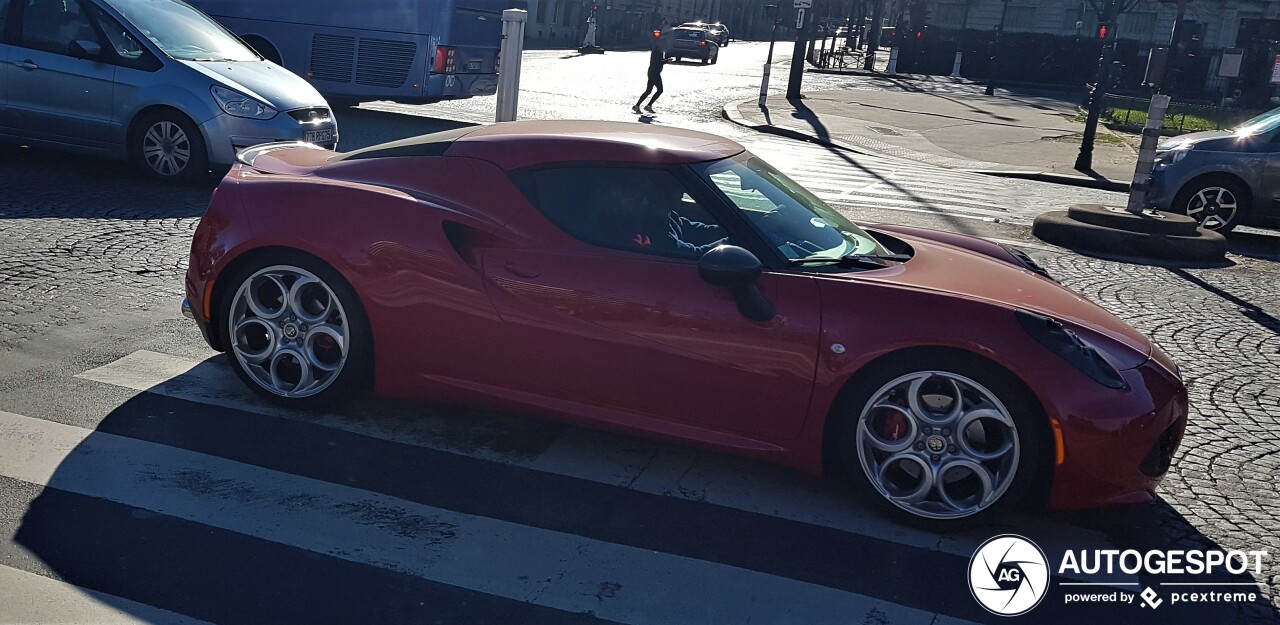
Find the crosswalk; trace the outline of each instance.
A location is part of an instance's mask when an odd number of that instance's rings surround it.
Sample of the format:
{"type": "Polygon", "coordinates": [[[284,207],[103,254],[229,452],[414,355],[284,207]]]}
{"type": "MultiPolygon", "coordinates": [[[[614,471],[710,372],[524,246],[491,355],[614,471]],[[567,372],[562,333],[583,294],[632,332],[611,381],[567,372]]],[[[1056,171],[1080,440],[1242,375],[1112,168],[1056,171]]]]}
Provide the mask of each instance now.
{"type": "Polygon", "coordinates": [[[1030,223],[1030,216],[1015,210],[1023,204],[1019,192],[1003,180],[985,175],[953,170],[902,159],[860,156],[849,152],[786,139],[771,137],[739,141],[823,200],[833,205],[855,209],[887,210],[939,215],[985,221],[1022,222],[1030,223]]]}
{"type": "MultiPolygon", "coordinates": [[[[48,600],[0,603],[0,623],[35,622],[168,623],[690,623],[1002,623],[975,604],[965,581],[969,557],[981,542],[1011,527],[979,527],[944,535],[893,523],[843,494],[840,484],[723,456],[544,422],[376,401],[328,412],[299,412],[268,406],[250,394],[218,357],[196,359],[142,350],[70,377],[67,392],[125,397],[105,416],[0,412],[0,524],[10,540],[0,543],[0,592],[19,591],[48,600]]],[[[1038,515],[1003,520],[1035,540],[1054,561],[1065,549],[1114,548],[1106,536],[1038,515]]],[[[1041,609],[1038,622],[1075,622],[1091,615],[1087,607],[1068,612],[1041,609]]],[[[1087,580],[1127,588],[1137,580],[1120,575],[1087,580]]]]}

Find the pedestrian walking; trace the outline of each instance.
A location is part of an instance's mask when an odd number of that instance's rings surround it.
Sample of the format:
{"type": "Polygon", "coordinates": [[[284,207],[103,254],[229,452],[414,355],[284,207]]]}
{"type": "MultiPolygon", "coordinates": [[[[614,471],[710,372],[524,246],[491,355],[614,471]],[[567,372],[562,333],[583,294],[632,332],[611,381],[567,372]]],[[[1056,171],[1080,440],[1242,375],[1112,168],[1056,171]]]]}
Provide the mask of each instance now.
{"type": "Polygon", "coordinates": [[[641,113],[641,105],[652,91],[652,97],[644,108],[644,112],[654,113],[653,104],[663,92],[661,73],[666,60],[665,42],[660,34],[653,38],[649,65],[648,69],[646,89],[632,108],[633,112],[637,114],[641,113]]]}

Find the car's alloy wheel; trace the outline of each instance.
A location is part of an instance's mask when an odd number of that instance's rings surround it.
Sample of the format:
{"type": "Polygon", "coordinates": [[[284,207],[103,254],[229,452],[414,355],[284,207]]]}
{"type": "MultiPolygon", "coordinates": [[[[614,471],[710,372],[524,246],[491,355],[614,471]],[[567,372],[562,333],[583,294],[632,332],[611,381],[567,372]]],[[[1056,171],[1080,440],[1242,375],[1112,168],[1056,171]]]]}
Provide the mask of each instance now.
{"type": "Polygon", "coordinates": [[[177,113],[165,112],[149,116],[138,123],[131,146],[132,156],[139,168],[150,177],[164,181],[185,182],[195,180],[208,171],[208,156],[203,139],[195,125],[177,113]]]}
{"type": "Polygon", "coordinates": [[[916,370],[892,378],[865,397],[856,418],[852,444],[856,460],[867,483],[887,502],[917,518],[940,521],[969,518],[990,508],[1007,496],[1023,465],[1024,444],[1015,415],[994,391],[976,380],[954,372],[938,370],[916,370]]]}
{"type": "Polygon", "coordinates": [[[1237,194],[1237,190],[1225,185],[1211,184],[1202,187],[1187,197],[1182,207],[1185,214],[1197,220],[1205,230],[1228,231],[1235,226],[1241,206],[1241,202],[1237,194]]]}
{"type": "Polygon", "coordinates": [[[290,264],[275,264],[258,269],[237,282],[225,316],[228,350],[238,374],[259,392],[270,397],[302,403],[340,385],[342,381],[358,374],[348,372],[368,346],[354,344],[365,336],[355,301],[344,302],[340,293],[350,293],[344,284],[331,284],[311,270],[290,264]]]}

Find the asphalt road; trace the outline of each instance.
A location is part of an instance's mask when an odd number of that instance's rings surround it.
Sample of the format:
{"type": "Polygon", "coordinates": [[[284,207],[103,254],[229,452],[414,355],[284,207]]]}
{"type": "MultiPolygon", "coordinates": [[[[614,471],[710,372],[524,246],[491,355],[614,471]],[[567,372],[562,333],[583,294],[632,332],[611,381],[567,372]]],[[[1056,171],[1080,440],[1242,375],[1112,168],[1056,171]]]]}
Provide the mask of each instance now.
{"type": "MultiPolygon", "coordinates": [[[[1239,237],[1227,268],[1166,268],[1083,257],[1035,243],[1026,226],[1037,212],[1116,196],[1089,190],[990,178],[756,135],[718,118],[723,103],[754,96],[765,45],[733,43],[714,67],[680,63],[665,70],[666,91],[651,122],[699,129],[736,138],[858,220],[903,222],[1021,242],[1060,280],[1147,332],[1181,364],[1192,393],[1193,415],[1187,439],[1156,505],[1071,515],[1022,515],[944,535],[898,524],[847,494],[841,484],[699,450],[508,415],[372,400],[309,413],[283,412],[251,397],[178,311],[189,240],[213,187],[155,187],[116,163],[21,148],[0,148],[0,597],[0,622],[219,623],[308,622],[940,623],[1005,621],[982,610],[969,595],[964,573],[975,547],[995,534],[1015,532],[1036,540],[1054,562],[1067,549],[1227,548],[1280,550],[1280,495],[1272,477],[1279,466],[1280,296],[1273,290],[1278,271],[1265,235],[1239,237]]],[[[638,120],[628,109],[642,87],[646,52],[580,56],[560,50],[525,55],[522,117],[638,120]]],[[[1278,568],[1269,563],[1263,575],[1222,579],[1262,595],[1250,605],[1065,606],[1066,587],[1056,586],[1034,614],[1037,622],[1273,622],[1278,568]]],[[[379,102],[339,113],[343,150],[488,119],[494,101],[484,98],[415,108],[379,102]]],[[[1169,580],[1119,575],[1085,578],[1128,593],[1169,580]]],[[[855,79],[808,76],[811,88],[871,88],[855,79]]]]}

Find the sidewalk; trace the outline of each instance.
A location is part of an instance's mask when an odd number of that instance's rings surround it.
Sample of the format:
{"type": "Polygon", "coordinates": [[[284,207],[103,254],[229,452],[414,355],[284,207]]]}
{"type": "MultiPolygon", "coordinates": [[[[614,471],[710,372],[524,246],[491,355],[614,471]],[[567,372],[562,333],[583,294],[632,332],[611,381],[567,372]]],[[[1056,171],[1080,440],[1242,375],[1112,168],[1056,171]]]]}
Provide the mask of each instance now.
{"type": "Polygon", "coordinates": [[[1100,125],[1093,155],[1093,171],[1089,175],[1073,170],[1085,124],[1074,120],[1077,113],[1075,103],[1056,98],[1000,90],[995,97],[982,95],[982,86],[967,80],[933,76],[892,76],[860,71],[849,75],[865,76],[865,80],[888,82],[875,89],[806,92],[800,101],[790,101],[782,96],[770,96],[762,109],[755,99],[724,106],[724,116],[733,122],[765,132],[812,140],[865,153],[883,154],[955,169],[1126,191],[1135,169],[1136,151],[1100,125]]]}

